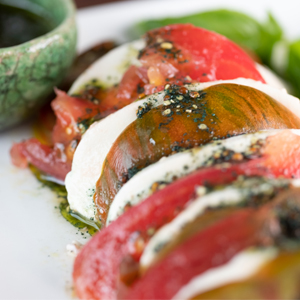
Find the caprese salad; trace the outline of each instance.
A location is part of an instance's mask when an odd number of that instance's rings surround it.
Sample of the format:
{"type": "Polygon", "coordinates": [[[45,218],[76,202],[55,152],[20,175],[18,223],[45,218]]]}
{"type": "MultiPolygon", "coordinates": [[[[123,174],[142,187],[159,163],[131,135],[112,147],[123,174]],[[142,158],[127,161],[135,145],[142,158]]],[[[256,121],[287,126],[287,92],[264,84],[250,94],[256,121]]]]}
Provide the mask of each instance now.
{"type": "Polygon", "coordinates": [[[221,35],[189,24],[177,24],[149,31],[143,39],[121,46],[111,51],[95,63],[76,80],[68,94],[57,89],[57,97],[51,104],[57,119],[50,138],[44,143],[35,138],[13,145],[11,153],[14,164],[21,167],[31,164],[58,182],[66,185],[70,210],[81,219],[102,229],[81,250],[75,261],[73,277],[76,293],[80,299],[192,299],[252,298],[269,299],[294,298],[298,296],[297,275],[300,271],[299,259],[300,241],[300,152],[300,100],[288,94],[280,80],[268,70],[255,62],[239,47],[221,35]]]}

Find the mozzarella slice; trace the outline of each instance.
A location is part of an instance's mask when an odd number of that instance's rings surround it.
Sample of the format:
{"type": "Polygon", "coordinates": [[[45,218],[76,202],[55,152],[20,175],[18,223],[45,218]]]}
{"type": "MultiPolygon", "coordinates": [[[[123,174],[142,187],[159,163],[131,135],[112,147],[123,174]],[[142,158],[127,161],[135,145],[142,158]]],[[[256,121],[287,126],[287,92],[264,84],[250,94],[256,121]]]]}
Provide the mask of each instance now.
{"type": "Polygon", "coordinates": [[[186,225],[192,222],[204,212],[207,207],[217,207],[221,205],[226,205],[226,206],[242,202],[248,198],[249,196],[260,195],[267,193],[273,189],[273,187],[279,187],[288,186],[289,183],[294,186],[299,185],[297,180],[294,185],[292,180],[284,179],[276,179],[263,182],[259,184],[255,178],[251,178],[246,180],[247,184],[246,186],[237,187],[233,184],[222,189],[208,194],[198,198],[195,200],[183,211],[174,219],[159,229],[150,240],[145,248],[140,260],[140,265],[142,270],[148,269],[156,260],[160,251],[169,243],[179,235],[186,225]]]}
{"type": "Polygon", "coordinates": [[[147,167],[138,173],[120,189],[110,207],[107,221],[107,225],[116,219],[124,212],[124,208],[128,205],[133,206],[138,204],[152,194],[151,186],[156,182],[164,182],[168,183],[172,182],[174,177],[179,178],[191,173],[202,166],[217,151],[224,147],[235,152],[246,152],[253,142],[259,139],[264,139],[267,137],[283,130],[270,130],[259,132],[254,134],[250,134],[229,138],[225,140],[217,141],[202,147],[198,147],[184,152],[175,154],[171,156],[162,158],[161,160],[147,167]]]}
{"type": "MultiPolygon", "coordinates": [[[[143,106],[143,103],[150,102],[153,106],[162,105],[165,92],[161,92],[152,95],[142,100],[135,102],[112,114],[100,121],[93,124],[84,135],[75,152],[72,165],[72,169],[67,176],[65,182],[68,193],[68,200],[70,204],[70,208],[76,213],[78,213],[84,217],[90,219],[94,219],[95,215],[95,207],[93,201],[93,195],[96,183],[101,173],[104,160],[115,140],[130,123],[136,120],[136,113],[138,106],[143,106]]],[[[285,106],[300,118],[300,104],[299,99],[290,95],[284,90],[280,90],[250,79],[239,78],[234,80],[217,81],[204,83],[199,83],[186,86],[190,91],[199,91],[214,85],[230,83],[248,86],[255,88],[269,95],[285,106]]]]}
{"type": "Polygon", "coordinates": [[[124,44],[112,50],[108,53],[99,59],[94,63],[85,71],[78,78],[73,84],[70,90],[69,89],[69,94],[73,94],[79,91],[85,84],[89,83],[93,80],[96,80],[105,85],[103,86],[110,87],[121,82],[122,77],[130,65],[135,65],[139,66],[139,62],[137,58],[139,51],[145,47],[145,40],[136,40],[136,41],[124,44]]]}
{"type": "Polygon", "coordinates": [[[267,67],[260,64],[256,63],[256,67],[259,72],[266,82],[269,85],[273,87],[281,89],[285,89],[289,90],[288,87],[288,85],[280,78],[267,67]]]}
{"type": "Polygon", "coordinates": [[[234,256],[228,263],[218,267],[212,268],[200,275],[195,277],[188,283],[180,289],[176,295],[172,299],[174,300],[189,299],[204,292],[208,291],[227,284],[244,280],[255,274],[262,266],[276,258],[279,250],[269,247],[271,248],[259,249],[251,248],[243,251],[234,256]]]}
{"type": "MultiPolygon", "coordinates": [[[[79,214],[88,219],[94,219],[96,213],[93,198],[96,182],[100,176],[104,160],[114,142],[123,130],[132,122],[136,119],[136,112],[139,106],[146,102],[142,100],[141,101],[135,102],[112,114],[102,120],[91,125],[84,135],[75,152],[73,159],[71,172],[68,173],[65,180],[65,184],[68,194],[68,200],[71,208],[74,212],[79,214]]],[[[162,95],[157,95],[156,98],[163,102],[162,95]]],[[[149,96],[148,101],[152,101],[154,106],[156,102],[149,96]]]]}

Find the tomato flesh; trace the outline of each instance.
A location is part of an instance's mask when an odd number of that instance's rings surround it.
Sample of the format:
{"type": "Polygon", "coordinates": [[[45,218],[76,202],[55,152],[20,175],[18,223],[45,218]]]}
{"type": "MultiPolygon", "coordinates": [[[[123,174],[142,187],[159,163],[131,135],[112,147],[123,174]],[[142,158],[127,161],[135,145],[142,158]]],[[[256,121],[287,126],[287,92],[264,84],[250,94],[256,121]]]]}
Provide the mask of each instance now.
{"type": "Polygon", "coordinates": [[[300,178],[300,135],[296,134],[289,130],[286,130],[281,133],[271,136],[267,140],[263,152],[266,158],[263,164],[266,166],[271,167],[274,171],[274,175],[278,176],[282,175],[294,178],[300,178]]]}
{"type": "Polygon", "coordinates": [[[14,144],[10,152],[14,164],[22,168],[27,167],[28,163],[29,163],[37,167],[41,171],[51,175],[61,181],[63,181],[66,175],[71,169],[71,164],[68,160],[64,152],[64,148],[59,148],[60,144],[56,144],[53,148],[46,145],[41,144],[39,140],[33,138],[17,144],[14,144]]]}

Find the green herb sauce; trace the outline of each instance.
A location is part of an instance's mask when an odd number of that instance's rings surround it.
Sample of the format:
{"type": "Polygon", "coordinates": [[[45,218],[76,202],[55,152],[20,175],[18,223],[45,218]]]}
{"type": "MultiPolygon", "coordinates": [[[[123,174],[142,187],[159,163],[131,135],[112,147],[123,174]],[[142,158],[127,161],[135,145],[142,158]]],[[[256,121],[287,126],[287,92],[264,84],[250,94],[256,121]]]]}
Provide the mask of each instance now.
{"type": "MultiPolygon", "coordinates": [[[[55,26],[54,22],[49,18],[44,17],[46,16],[41,16],[33,12],[30,8],[30,6],[26,5],[26,8],[14,6],[6,2],[2,4],[0,0],[0,48],[15,46],[24,43],[47,33],[52,30],[55,26]]],[[[18,1],[13,1],[17,4],[23,5],[22,0],[18,1]]]]}
{"type": "Polygon", "coordinates": [[[30,164],[30,169],[34,175],[44,186],[49,188],[55,193],[57,197],[61,199],[59,207],[60,211],[62,215],[67,221],[80,230],[86,228],[86,230],[90,235],[94,235],[100,228],[99,224],[97,224],[89,220],[86,220],[82,217],[71,210],[69,204],[67,200],[67,192],[64,186],[51,181],[47,180],[45,175],[36,168],[30,164]]]}

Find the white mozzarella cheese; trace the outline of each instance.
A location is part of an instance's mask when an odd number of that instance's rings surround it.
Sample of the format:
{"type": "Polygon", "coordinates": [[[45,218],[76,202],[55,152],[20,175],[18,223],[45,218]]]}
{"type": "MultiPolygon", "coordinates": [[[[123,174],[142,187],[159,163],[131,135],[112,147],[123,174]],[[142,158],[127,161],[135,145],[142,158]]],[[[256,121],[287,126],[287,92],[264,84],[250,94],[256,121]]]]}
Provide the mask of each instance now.
{"type": "MultiPolygon", "coordinates": [[[[151,95],[143,100],[135,102],[112,114],[100,121],[93,124],[84,135],[75,152],[72,165],[72,169],[66,178],[66,186],[68,193],[68,199],[71,209],[76,212],[89,219],[94,218],[95,214],[95,209],[93,201],[93,193],[95,189],[95,185],[101,173],[104,160],[110,148],[116,139],[127,126],[132,122],[136,120],[136,114],[137,108],[147,102],[151,102],[153,106],[159,105],[163,103],[164,92],[151,95]]],[[[219,84],[231,83],[253,87],[269,95],[285,106],[300,118],[300,104],[299,99],[290,95],[284,90],[280,90],[250,79],[239,78],[234,80],[228,80],[194,84],[186,86],[192,91],[199,91],[214,85],[219,84]]]]}
{"type": "MultiPolygon", "coordinates": [[[[146,101],[140,100],[142,101],[135,102],[112,114],[102,120],[91,125],[84,135],[75,152],[73,159],[71,172],[68,173],[65,180],[65,184],[68,194],[68,199],[71,209],[76,213],[78,213],[84,217],[90,219],[94,219],[95,215],[95,206],[93,201],[93,197],[96,183],[101,173],[104,160],[114,142],[123,130],[132,122],[136,119],[136,109],[146,101]]],[[[159,99],[162,103],[162,95],[156,95],[155,99],[159,99]]],[[[148,97],[148,101],[152,101],[152,96],[148,97]]],[[[153,104],[155,105],[155,100],[153,104]]]]}
{"type": "Polygon", "coordinates": [[[123,75],[130,65],[135,65],[139,66],[139,62],[137,58],[139,51],[145,47],[145,43],[144,40],[136,40],[136,41],[124,44],[112,50],[92,64],[86,71],[84,71],[74,83],[69,91],[69,94],[73,94],[75,93],[92,80],[96,80],[101,83],[108,87],[118,84],[121,80],[123,75]]]}
{"type": "Polygon", "coordinates": [[[260,64],[256,63],[256,67],[259,72],[266,82],[269,85],[276,88],[283,89],[288,89],[288,87],[286,83],[268,68],[267,67],[260,64]]]}

